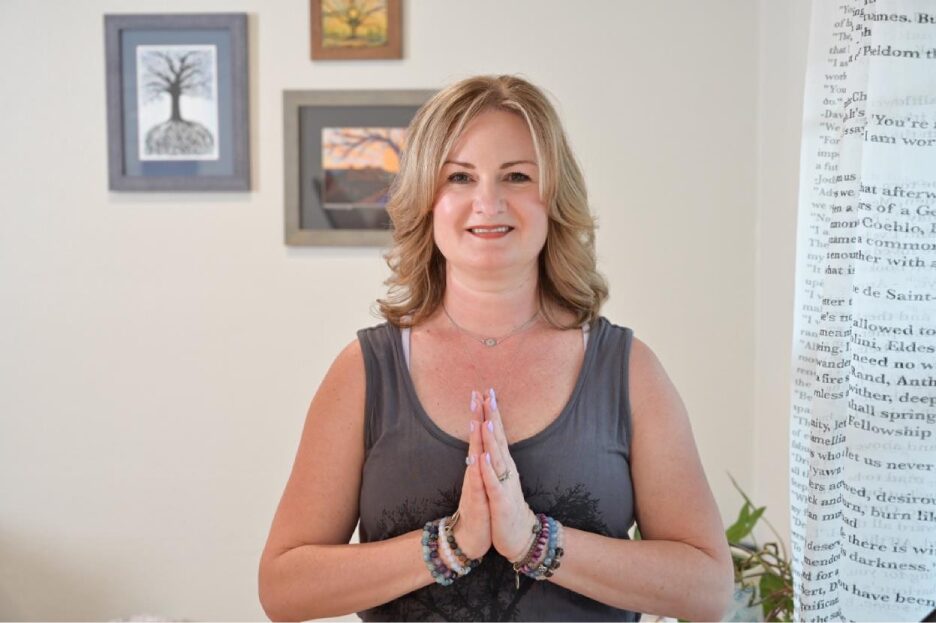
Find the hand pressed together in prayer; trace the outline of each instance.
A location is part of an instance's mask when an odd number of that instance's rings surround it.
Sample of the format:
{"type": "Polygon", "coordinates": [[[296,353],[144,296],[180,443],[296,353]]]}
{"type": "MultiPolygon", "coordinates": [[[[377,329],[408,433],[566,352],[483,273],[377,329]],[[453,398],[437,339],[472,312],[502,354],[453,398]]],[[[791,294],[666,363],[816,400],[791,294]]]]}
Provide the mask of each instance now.
{"type": "Polygon", "coordinates": [[[535,515],[524,499],[516,466],[510,454],[495,392],[492,388],[484,397],[477,391],[472,392],[470,404],[471,414],[467,464],[459,510],[459,521],[455,529],[455,537],[464,552],[471,558],[479,558],[493,545],[494,549],[512,563],[521,560],[529,549],[533,538],[532,529],[538,525],[535,515]]]}

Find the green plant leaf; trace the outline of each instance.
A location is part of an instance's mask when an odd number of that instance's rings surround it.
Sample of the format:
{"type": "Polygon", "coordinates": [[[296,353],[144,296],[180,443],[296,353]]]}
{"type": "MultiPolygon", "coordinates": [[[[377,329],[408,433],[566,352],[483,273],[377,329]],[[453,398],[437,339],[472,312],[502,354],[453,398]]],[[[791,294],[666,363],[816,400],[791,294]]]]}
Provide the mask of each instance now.
{"type": "Polygon", "coordinates": [[[748,522],[749,514],[749,506],[746,502],[742,507],[737,520],[726,530],[726,534],[727,540],[731,543],[737,543],[745,536],[744,529],[748,522]]]}
{"type": "Polygon", "coordinates": [[[763,601],[762,606],[765,619],[772,610],[784,600],[786,585],[783,578],[773,573],[766,573],[760,577],[759,588],[759,593],[763,601]]]}
{"type": "Polygon", "coordinates": [[[740,543],[742,539],[751,533],[755,525],[765,511],[767,507],[761,507],[751,512],[752,506],[746,501],[735,523],[726,530],[726,538],[731,543],[740,543]]]}

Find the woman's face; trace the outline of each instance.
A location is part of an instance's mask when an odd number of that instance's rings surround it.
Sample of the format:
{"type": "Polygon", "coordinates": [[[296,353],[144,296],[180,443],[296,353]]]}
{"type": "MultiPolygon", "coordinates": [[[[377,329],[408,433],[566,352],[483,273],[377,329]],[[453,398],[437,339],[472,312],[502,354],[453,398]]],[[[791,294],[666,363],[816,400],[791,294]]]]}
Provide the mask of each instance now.
{"type": "Polygon", "coordinates": [[[548,226],[547,210],[541,200],[539,190],[539,170],[533,141],[526,123],[520,115],[500,110],[491,110],[481,114],[469,123],[443,165],[440,182],[433,208],[435,241],[451,268],[469,271],[524,272],[536,269],[537,258],[545,243],[548,226]]]}

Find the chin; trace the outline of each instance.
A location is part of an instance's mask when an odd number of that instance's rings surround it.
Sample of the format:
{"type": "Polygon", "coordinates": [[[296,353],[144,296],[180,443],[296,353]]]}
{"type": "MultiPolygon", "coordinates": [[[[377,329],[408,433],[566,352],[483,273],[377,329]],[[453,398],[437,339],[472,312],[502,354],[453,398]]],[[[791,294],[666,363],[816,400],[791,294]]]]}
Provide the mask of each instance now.
{"type": "Polygon", "coordinates": [[[524,272],[528,270],[531,264],[536,265],[536,258],[525,259],[514,256],[510,256],[492,253],[488,253],[479,257],[463,258],[457,259],[452,263],[453,267],[465,270],[484,271],[493,273],[507,271],[524,272]]]}

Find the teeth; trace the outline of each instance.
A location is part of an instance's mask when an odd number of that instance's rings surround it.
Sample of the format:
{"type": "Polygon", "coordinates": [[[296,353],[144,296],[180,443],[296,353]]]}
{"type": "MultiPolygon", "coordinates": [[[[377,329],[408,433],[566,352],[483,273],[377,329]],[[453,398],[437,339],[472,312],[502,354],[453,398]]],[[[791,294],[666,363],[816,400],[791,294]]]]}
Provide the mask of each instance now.
{"type": "Polygon", "coordinates": [[[484,233],[504,233],[508,232],[510,228],[506,226],[497,227],[485,228],[486,227],[471,228],[470,231],[477,234],[484,233]]]}

